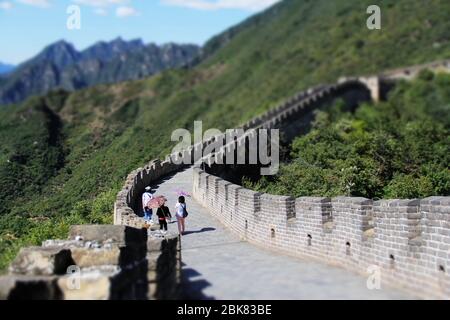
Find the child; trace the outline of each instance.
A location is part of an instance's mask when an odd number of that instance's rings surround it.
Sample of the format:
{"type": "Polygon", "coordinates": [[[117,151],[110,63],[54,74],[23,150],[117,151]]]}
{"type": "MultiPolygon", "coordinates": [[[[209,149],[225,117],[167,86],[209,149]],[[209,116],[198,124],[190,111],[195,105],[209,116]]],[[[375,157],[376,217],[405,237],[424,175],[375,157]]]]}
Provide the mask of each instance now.
{"type": "Polygon", "coordinates": [[[170,224],[172,221],[172,216],[170,211],[168,207],[164,205],[163,207],[163,211],[164,211],[167,223],[170,224]]]}
{"type": "Polygon", "coordinates": [[[176,216],[178,224],[178,227],[180,235],[183,235],[185,231],[185,218],[187,217],[187,213],[185,200],[184,196],[180,196],[178,200],[178,202],[175,207],[176,211],[176,216]]]}
{"type": "Polygon", "coordinates": [[[145,188],[145,191],[142,196],[142,202],[144,218],[147,224],[151,224],[152,220],[152,216],[153,212],[151,208],[148,207],[148,204],[151,199],[153,199],[152,190],[153,189],[149,186],[145,188]]]}
{"type": "Polygon", "coordinates": [[[159,218],[160,230],[168,231],[167,220],[165,219],[171,219],[171,214],[169,209],[165,204],[158,208],[157,212],[158,220],[159,218]]]}

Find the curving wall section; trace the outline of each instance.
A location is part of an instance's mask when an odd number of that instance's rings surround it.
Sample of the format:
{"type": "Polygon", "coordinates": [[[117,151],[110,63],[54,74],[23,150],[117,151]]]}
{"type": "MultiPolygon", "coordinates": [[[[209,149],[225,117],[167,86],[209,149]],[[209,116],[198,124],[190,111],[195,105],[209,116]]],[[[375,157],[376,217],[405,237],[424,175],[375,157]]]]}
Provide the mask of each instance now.
{"type": "Polygon", "coordinates": [[[169,155],[164,161],[156,160],[150,162],[149,164],[130,173],[127,178],[124,186],[117,196],[114,206],[114,225],[124,225],[137,228],[142,228],[145,223],[142,217],[143,213],[142,202],[142,195],[146,187],[156,183],[165,177],[178,171],[186,167],[189,163],[193,163],[199,159],[202,155],[196,157],[196,151],[201,150],[212,141],[209,140],[195,145],[181,152],[169,155]]]}
{"type": "MultiPolygon", "coordinates": [[[[196,144],[180,153],[169,155],[164,161],[156,160],[151,162],[147,165],[132,172],[128,175],[124,187],[118,194],[114,208],[114,224],[141,227],[143,223],[143,219],[139,217],[142,211],[140,199],[145,187],[159,180],[163,177],[200,160],[208,166],[208,171],[217,175],[224,175],[224,166],[215,164],[218,160],[225,164],[227,157],[236,159],[238,147],[244,144],[249,148],[249,138],[258,134],[258,129],[280,129],[284,142],[288,142],[298,135],[308,130],[310,123],[313,118],[313,112],[319,108],[328,106],[340,97],[348,107],[352,108],[363,102],[380,99],[392,86],[392,81],[402,79],[410,79],[416,76],[421,70],[428,69],[435,71],[450,72],[450,60],[444,60],[385,72],[381,75],[358,77],[341,78],[338,83],[331,85],[320,85],[298,93],[275,108],[247,122],[237,129],[247,130],[244,135],[234,139],[232,143],[226,145],[214,154],[207,154],[203,157],[203,152],[207,146],[220,140],[226,140],[226,134],[212,138],[196,144]]],[[[228,166],[225,171],[229,172],[239,170],[237,166],[228,166]]]]}
{"type": "Polygon", "coordinates": [[[162,162],[158,160],[150,162],[146,167],[137,169],[129,174],[122,190],[118,193],[114,207],[114,225],[124,225],[138,228],[142,228],[144,225],[144,221],[141,216],[143,210],[141,202],[142,195],[146,187],[159,180],[163,177],[180,169],[182,166],[174,163],[170,158],[162,162]]]}
{"type": "Polygon", "coordinates": [[[356,80],[349,80],[332,86],[320,86],[300,93],[277,108],[244,124],[240,129],[247,130],[245,134],[237,138],[231,143],[222,147],[217,154],[208,154],[203,158],[203,153],[206,147],[221,140],[225,140],[227,134],[216,136],[194,145],[179,153],[169,155],[164,161],[154,160],[142,168],[135,170],[129,174],[122,190],[118,193],[114,207],[114,224],[136,227],[142,227],[144,223],[142,213],[141,197],[146,187],[179,170],[186,166],[197,162],[201,160],[212,165],[214,156],[216,160],[220,158],[224,160],[226,156],[236,157],[237,147],[230,152],[226,152],[228,148],[243,144],[248,144],[249,137],[258,134],[256,130],[262,128],[268,129],[283,126],[284,137],[289,137],[299,130],[306,130],[312,113],[318,105],[324,105],[333,101],[338,97],[344,99],[350,105],[354,106],[361,102],[370,100],[370,92],[364,84],[356,80]],[[294,122],[293,119],[308,119],[302,122],[294,122]]]}

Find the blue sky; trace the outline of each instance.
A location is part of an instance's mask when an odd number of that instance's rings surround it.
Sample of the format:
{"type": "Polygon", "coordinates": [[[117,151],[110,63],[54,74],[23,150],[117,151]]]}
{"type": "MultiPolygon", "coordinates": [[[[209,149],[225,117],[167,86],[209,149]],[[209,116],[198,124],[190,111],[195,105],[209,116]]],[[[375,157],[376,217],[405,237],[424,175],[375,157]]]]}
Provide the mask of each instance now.
{"type": "Polygon", "coordinates": [[[126,40],[141,38],[146,42],[155,42],[159,44],[168,42],[191,43],[202,44],[212,36],[279,1],[280,0],[0,0],[0,61],[15,64],[22,62],[32,57],[49,44],[61,39],[64,39],[74,44],[77,49],[83,49],[102,39],[108,41],[120,36],[126,40]],[[66,23],[68,18],[67,9],[71,5],[78,5],[81,10],[81,30],[67,30],[66,23]]]}

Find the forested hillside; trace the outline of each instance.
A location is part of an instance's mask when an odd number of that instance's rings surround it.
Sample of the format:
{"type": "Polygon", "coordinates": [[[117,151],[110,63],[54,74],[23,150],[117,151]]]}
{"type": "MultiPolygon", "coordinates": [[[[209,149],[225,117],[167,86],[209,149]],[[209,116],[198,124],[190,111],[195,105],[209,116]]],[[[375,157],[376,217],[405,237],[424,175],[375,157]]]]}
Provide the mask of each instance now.
{"type": "Polygon", "coordinates": [[[326,112],[318,112],[314,126],[310,133],[293,141],[290,161],[282,166],[279,175],[272,177],[265,177],[253,184],[249,179],[244,179],[244,185],[253,189],[274,194],[291,195],[295,197],[308,196],[359,196],[378,199],[382,198],[391,199],[403,198],[408,199],[450,195],[450,74],[439,74],[435,76],[430,72],[423,72],[418,79],[410,83],[399,84],[386,102],[362,105],[353,113],[341,111],[339,103],[326,112]]]}

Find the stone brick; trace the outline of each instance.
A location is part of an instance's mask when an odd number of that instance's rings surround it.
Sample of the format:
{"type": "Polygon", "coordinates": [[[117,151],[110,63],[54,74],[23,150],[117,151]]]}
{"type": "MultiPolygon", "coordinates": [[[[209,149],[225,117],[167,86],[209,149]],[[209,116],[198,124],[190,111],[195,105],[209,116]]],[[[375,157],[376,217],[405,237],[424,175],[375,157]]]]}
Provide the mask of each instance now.
{"type": "Polygon", "coordinates": [[[123,245],[127,245],[133,243],[141,244],[146,242],[147,236],[146,230],[142,229],[138,229],[126,226],[102,225],[80,225],[76,226],[71,226],[69,233],[69,239],[74,239],[78,237],[81,237],[83,241],[95,241],[102,242],[109,241],[123,245]]]}
{"type": "Polygon", "coordinates": [[[63,295],[57,284],[57,276],[41,276],[19,275],[14,275],[12,276],[4,276],[0,277],[0,300],[59,300],[63,299],[63,295]]]}
{"type": "MultiPolygon", "coordinates": [[[[121,252],[127,250],[127,248],[122,248],[122,250],[118,247],[113,247],[108,249],[102,248],[91,249],[83,248],[75,248],[71,249],[72,253],[72,257],[76,265],[82,268],[89,267],[107,265],[120,265],[124,263],[121,259],[121,252]]],[[[137,258],[133,260],[138,260],[137,258]]]]}
{"type": "Polygon", "coordinates": [[[28,247],[26,248],[22,248],[19,253],[10,266],[10,273],[15,274],[42,275],[65,274],[68,267],[75,264],[72,258],[70,250],[56,247],[28,247]]]}
{"type": "Polygon", "coordinates": [[[58,286],[62,294],[62,298],[65,300],[107,300],[111,298],[111,294],[113,294],[112,279],[113,276],[119,273],[118,269],[107,272],[94,270],[95,271],[87,271],[81,273],[80,277],[76,279],[76,284],[73,278],[66,276],[59,278],[57,281],[58,286]]]}

